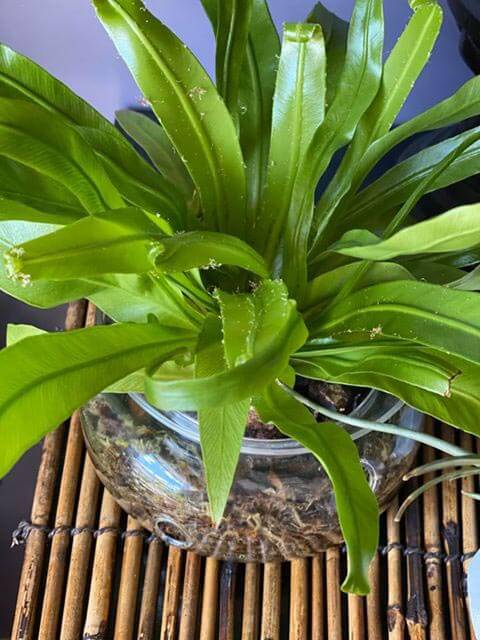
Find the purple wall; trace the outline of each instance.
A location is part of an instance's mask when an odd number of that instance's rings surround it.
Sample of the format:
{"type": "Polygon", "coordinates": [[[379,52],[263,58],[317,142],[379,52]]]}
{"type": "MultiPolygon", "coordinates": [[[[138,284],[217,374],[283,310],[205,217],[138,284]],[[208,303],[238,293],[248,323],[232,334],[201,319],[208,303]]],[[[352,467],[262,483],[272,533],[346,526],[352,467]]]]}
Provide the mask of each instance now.
{"type": "MultiPolygon", "coordinates": [[[[51,71],[108,116],[112,117],[115,109],[134,105],[141,97],[123,64],[96,18],[88,0],[2,0],[0,11],[0,40],[31,57],[51,71]]],[[[445,21],[438,45],[424,76],[418,83],[414,100],[407,105],[404,115],[408,116],[426,108],[438,100],[448,95],[471,74],[457,54],[458,36],[454,22],[447,8],[447,0],[439,0],[445,8],[445,21]]],[[[148,6],[184,39],[211,72],[213,65],[213,42],[209,26],[202,10],[200,0],[148,0],[148,6]]],[[[305,18],[315,0],[270,0],[271,9],[278,26],[285,20],[299,21],[305,18]]],[[[385,4],[387,21],[387,50],[391,48],[410,12],[407,0],[387,0],[385,4]]],[[[354,0],[325,0],[326,5],[344,18],[349,16],[354,0]]]]}

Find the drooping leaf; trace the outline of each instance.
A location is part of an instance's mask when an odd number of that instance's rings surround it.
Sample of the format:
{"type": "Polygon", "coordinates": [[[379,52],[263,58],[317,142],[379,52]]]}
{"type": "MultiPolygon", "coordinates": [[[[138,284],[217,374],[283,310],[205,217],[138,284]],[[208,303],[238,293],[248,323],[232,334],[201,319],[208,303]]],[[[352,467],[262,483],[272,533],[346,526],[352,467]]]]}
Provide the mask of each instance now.
{"type": "Polygon", "coordinates": [[[0,155],[25,165],[60,182],[76,196],[88,213],[97,213],[109,208],[122,207],[123,201],[89,146],[74,128],[66,124],[63,119],[33,104],[23,101],[0,98],[0,155]]]}
{"type": "Polygon", "coordinates": [[[240,3],[235,0],[224,0],[217,5],[216,56],[216,73],[217,87],[234,119],[238,120],[238,101],[242,68],[244,64],[252,14],[253,0],[244,0],[240,3]]]}
{"type": "Polygon", "coordinates": [[[287,365],[290,356],[305,342],[307,335],[306,329],[293,300],[288,299],[288,293],[284,284],[279,281],[265,280],[254,293],[253,298],[255,306],[256,320],[255,333],[253,337],[253,356],[244,362],[219,373],[189,381],[179,381],[163,382],[157,381],[151,376],[146,379],[146,395],[150,402],[160,408],[172,408],[190,410],[225,406],[251,397],[262,390],[283,371],[287,365]]]}
{"type": "Polygon", "coordinates": [[[193,184],[185,166],[161,125],[154,121],[146,115],[130,110],[116,111],[116,117],[121,127],[145,152],[158,171],[181,191],[187,199],[192,198],[193,184]]]}
{"type": "Polygon", "coordinates": [[[26,208],[24,220],[30,219],[35,222],[51,222],[60,224],[78,219],[87,214],[78,199],[58,181],[31,169],[27,166],[16,162],[3,156],[0,162],[0,203],[2,219],[17,219],[14,217],[8,218],[10,203],[16,202],[16,211],[20,212],[22,204],[33,210],[28,216],[26,208]],[[33,211],[38,212],[35,215],[37,219],[33,220],[33,211]],[[42,214],[43,220],[39,219],[42,214]]]}
{"type": "Polygon", "coordinates": [[[348,30],[349,24],[327,9],[321,2],[317,2],[307,19],[308,22],[321,25],[325,41],[326,49],[327,72],[326,75],[326,102],[328,106],[332,104],[337,91],[345,59],[347,44],[348,30]]]}
{"type": "Polygon", "coordinates": [[[157,269],[165,273],[186,271],[198,267],[215,268],[224,264],[237,266],[257,274],[264,278],[268,276],[268,271],[262,256],[244,242],[234,236],[209,231],[191,231],[193,232],[182,233],[168,238],[164,238],[157,244],[153,258],[154,263],[157,269]]]}
{"type": "Polygon", "coordinates": [[[166,220],[176,229],[185,229],[185,202],[182,196],[173,185],[151,167],[134,149],[125,139],[113,137],[108,132],[85,128],[79,128],[80,132],[102,160],[106,171],[112,182],[126,201],[133,205],[158,214],[166,220]]]}
{"type": "MultiPolygon", "coordinates": [[[[417,7],[405,29],[385,62],[380,87],[376,97],[360,121],[353,140],[344,157],[339,168],[319,202],[316,209],[320,224],[315,240],[320,241],[323,229],[329,224],[340,200],[348,193],[355,175],[358,164],[371,143],[385,135],[393,124],[413,86],[428,60],[440,30],[442,19],[442,11],[438,4],[432,0],[417,7]]],[[[315,251],[315,242],[312,251],[315,251]]]]}
{"type": "Polygon", "coordinates": [[[284,236],[283,273],[290,291],[300,299],[307,280],[307,253],[313,215],[313,195],[318,182],[330,163],[334,154],[351,140],[360,119],[376,96],[381,78],[383,43],[383,3],[379,0],[357,0],[350,24],[347,46],[347,51],[338,90],[322,124],[316,131],[301,163],[292,196],[284,236]]]}
{"type": "Polygon", "coordinates": [[[264,244],[266,261],[270,264],[274,262],[280,239],[290,204],[298,168],[304,157],[313,135],[324,119],[325,111],[325,48],[321,29],[318,25],[306,24],[285,24],[284,35],[273,104],[272,133],[270,148],[267,183],[262,212],[256,233],[259,237],[257,241],[264,244]]]}
{"type": "Polygon", "coordinates": [[[199,192],[206,221],[210,229],[229,232],[242,237],[245,232],[245,176],[241,151],[232,119],[209,77],[192,54],[172,32],[151,14],[139,0],[94,0],[94,5],[99,16],[155,113],[185,163],[199,192]]]}
{"type": "Polygon", "coordinates": [[[358,230],[348,231],[332,249],[345,255],[368,260],[389,260],[401,256],[459,251],[466,250],[480,245],[480,205],[467,205],[453,209],[435,217],[405,228],[384,240],[358,230]]]}
{"type": "MultiPolygon", "coordinates": [[[[441,158],[445,157],[454,152],[456,148],[464,144],[465,140],[480,132],[480,128],[476,128],[439,143],[419,152],[395,166],[374,182],[360,192],[356,197],[349,211],[349,220],[357,222],[368,216],[372,210],[389,210],[394,206],[402,204],[422,181],[430,174],[441,158]]],[[[480,141],[471,145],[453,161],[449,168],[442,173],[439,178],[430,184],[427,193],[450,185],[472,176],[480,172],[480,141]]]]}
{"type": "Polygon", "coordinates": [[[354,340],[393,338],[417,343],[476,363],[480,363],[480,298],[474,293],[458,291],[441,286],[415,281],[397,281],[384,283],[367,287],[350,295],[329,311],[308,322],[311,329],[310,335],[323,342],[342,343],[354,340]]]}
{"type": "Polygon", "coordinates": [[[369,592],[368,568],[377,548],[379,533],[379,518],[377,501],[368,483],[358,455],[358,451],[349,435],[340,425],[328,422],[317,424],[312,413],[289,396],[276,385],[272,383],[261,396],[254,397],[254,404],[263,421],[275,424],[285,435],[298,441],[315,455],[325,470],[333,485],[338,516],[342,532],[347,546],[348,572],[341,588],[345,591],[363,595],[369,592]]]}
{"type": "MultiPolygon", "coordinates": [[[[219,408],[214,407],[201,409],[198,413],[201,446],[211,512],[214,522],[218,522],[223,514],[237,466],[242,440],[245,430],[250,403],[248,398],[219,408]]],[[[232,348],[243,353],[246,349],[247,339],[242,346],[237,334],[232,337],[228,328],[231,324],[229,298],[238,298],[239,296],[223,297],[223,340],[222,339],[222,324],[216,316],[208,316],[200,337],[196,356],[195,375],[200,378],[210,376],[225,370],[229,364],[225,360],[225,356],[232,348]],[[224,353],[223,342],[225,343],[225,355],[224,353]]],[[[233,301],[235,314],[239,311],[238,300],[233,301]]],[[[237,322],[244,324],[246,319],[236,315],[237,322]]],[[[248,296],[240,296],[247,305],[248,296]]]]}
{"type": "Polygon", "coordinates": [[[398,397],[414,408],[471,433],[479,434],[478,413],[480,409],[480,366],[459,358],[454,358],[445,354],[414,345],[391,342],[372,342],[364,344],[352,344],[345,347],[320,349],[314,353],[306,353],[292,363],[296,371],[301,375],[334,383],[364,386],[375,388],[398,397]]]}
{"type": "Polygon", "coordinates": [[[0,436],[2,443],[0,451],[0,476],[5,475],[20,456],[50,430],[54,428],[83,403],[115,381],[134,371],[167,355],[192,346],[195,334],[176,328],[164,328],[157,324],[139,325],[118,325],[94,327],[71,332],[42,335],[27,338],[0,352],[0,436]]]}

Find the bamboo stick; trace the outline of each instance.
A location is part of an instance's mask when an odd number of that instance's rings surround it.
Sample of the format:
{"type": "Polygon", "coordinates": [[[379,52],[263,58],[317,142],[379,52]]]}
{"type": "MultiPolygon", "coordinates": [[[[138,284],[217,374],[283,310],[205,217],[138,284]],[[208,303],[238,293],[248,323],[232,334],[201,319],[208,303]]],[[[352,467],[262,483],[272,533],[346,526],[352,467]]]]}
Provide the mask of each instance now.
{"type": "Polygon", "coordinates": [[[367,619],[367,626],[368,640],[383,640],[382,635],[382,623],[381,594],[382,586],[380,580],[380,557],[377,551],[372,561],[369,570],[369,578],[371,590],[366,599],[367,619]]]}
{"type": "MultiPolygon", "coordinates": [[[[80,471],[85,449],[79,413],[77,410],[73,415],[70,421],[64,459],[63,470],[58,498],[54,527],[55,534],[53,536],[47,572],[47,579],[45,587],[39,631],[39,640],[49,640],[56,635],[60,617],[61,609],[58,605],[62,598],[67,570],[66,558],[71,542],[70,530],[74,517],[76,496],[80,477],[80,471]]],[[[87,310],[85,326],[93,326],[95,322],[95,307],[89,303],[87,310]]]]}
{"type": "Polygon", "coordinates": [[[281,598],[281,566],[280,562],[268,562],[264,566],[263,604],[262,609],[261,640],[279,640],[280,630],[281,598]]]}
{"type": "Polygon", "coordinates": [[[180,620],[179,640],[190,640],[195,637],[198,613],[199,590],[201,566],[201,558],[196,554],[189,552],[186,556],[185,572],[182,602],[182,608],[180,620]]]}
{"type": "Polygon", "coordinates": [[[171,640],[176,636],[178,624],[178,608],[181,589],[181,581],[184,556],[183,552],[179,549],[171,546],[168,551],[167,570],[165,582],[164,598],[161,629],[160,636],[160,640],[171,640]]]}
{"type": "MultiPolygon", "coordinates": [[[[33,529],[27,539],[23,565],[19,586],[16,607],[11,636],[13,640],[33,640],[34,635],[35,618],[38,608],[39,589],[42,578],[42,573],[45,556],[47,537],[46,532],[39,529],[33,529]]],[[[66,430],[62,427],[45,437],[43,446],[42,457],[37,478],[31,513],[31,524],[43,528],[49,524],[53,508],[53,500],[55,488],[61,469],[61,450],[66,430]]],[[[83,325],[86,309],[86,301],[79,301],[70,304],[68,308],[65,325],[66,330],[78,329],[83,325]]]]}
{"type": "Polygon", "coordinates": [[[308,630],[308,564],[306,559],[296,559],[291,561],[290,605],[290,640],[303,640],[307,638],[308,630]]]}
{"type": "Polygon", "coordinates": [[[260,620],[259,611],[260,583],[260,569],[258,563],[248,562],[245,567],[245,580],[243,600],[243,612],[242,633],[241,640],[257,640],[260,620]]]}
{"type": "Polygon", "coordinates": [[[75,527],[78,533],[73,538],[64,604],[60,636],[60,640],[76,640],[80,635],[83,621],[84,605],[84,598],[79,598],[79,594],[86,594],[88,590],[87,582],[89,562],[93,545],[93,529],[95,525],[98,501],[100,492],[100,483],[88,453],[85,460],[82,478],[75,527]]]}
{"type": "Polygon", "coordinates": [[[80,470],[84,449],[84,445],[80,422],[79,413],[75,412],[72,417],[69,428],[62,476],[54,526],[55,535],[53,535],[47,573],[39,632],[39,640],[48,640],[56,636],[61,610],[58,603],[61,602],[67,569],[66,558],[71,541],[70,530],[73,521],[77,488],[80,476],[80,470]]]}
{"type": "Polygon", "coordinates": [[[128,517],[126,533],[123,549],[123,554],[121,576],[118,596],[114,634],[114,640],[132,640],[135,619],[137,596],[141,564],[143,545],[143,531],[139,523],[133,517],[128,517]]]}
{"type": "Polygon", "coordinates": [[[234,612],[236,586],[237,564],[233,562],[224,562],[221,567],[220,576],[219,621],[219,640],[234,640],[235,618],[235,610],[234,612]]]}
{"type": "MultiPolygon", "coordinates": [[[[460,535],[457,499],[458,495],[458,481],[443,482],[442,489],[443,523],[443,531],[445,550],[447,554],[447,561],[446,565],[451,636],[456,640],[467,640],[467,622],[462,587],[462,580],[463,568],[460,561],[460,535]]],[[[449,442],[454,442],[454,437],[452,429],[442,424],[442,437],[449,442]]]]}
{"type": "MultiPolygon", "coordinates": [[[[407,566],[407,595],[406,618],[407,626],[411,640],[426,640],[428,621],[428,616],[425,603],[423,569],[421,556],[417,553],[408,553],[406,558],[407,566]]],[[[407,509],[405,517],[406,540],[408,549],[411,551],[415,550],[420,551],[421,541],[421,530],[420,507],[418,499],[407,509]]],[[[411,482],[411,488],[415,489],[419,483],[415,480],[411,482]]]]}
{"type": "Polygon", "coordinates": [[[388,636],[389,640],[403,640],[405,623],[402,605],[403,600],[402,577],[402,550],[395,545],[401,545],[399,524],[394,521],[394,517],[398,509],[399,503],[396,497],[387,512],[387,535],[389,547],[389,551],[387,556],[388,572],[388,599],[387,616],[388,636]]]}
{"type": "MultiPolygon", "coordinates": [[[[467,496],[462,494],[461,498],[462,528],[463,555],[468,555],[478,551],[478,530],[477,525],[476,502],[467,496]]],[[[475,478],[471,476],[466,478],[462,479],[461,484],[462,491],[467,492],[475,492],[477,491],[475,478]]],[[[472,452],[475,450],[475,442],[471,436],[463,432],[461,434],[461,447],[472,452]]],[[[470,632],[470,636],[474,639],[475,635],[470,616],[470,610],[467,606],[467,616],[470,632]]],[[[466,558],[463,563],[463,571],[466,576],[470,559],[466,558]]],[[[464,593],[464,597],[468,594],[464,593]]]]}
{"type": "Polygon", "coordinates": [[[362,597],[352,594],[348,594],[348,626],[349,640],[365,640],[365,635],[364,604],[364,600],[362,597]]]}
{"type": "Polygon", "coordinates": [[[325,611],[324,599],[325,599],[324,575],[325,567],[325,553],[322,553],[312,558],[311,603],[312,610],[311,625],[311,632],[312,640],[323,640],[326,628],[325,611]]]}
{"type": "MultiPolygon", "coordinates": [[[[42,574],[47,542],[47,533],[39,529],[31,529],[26,543],[22,571],[18,591],[17,601],[12,632],[12,640],[33,640],[35,620],[38,613],[39,588],[42,580],[42,574]]],[[[31,515],[31,523],[37,526],[44,526],[48,525],[54,490],[57,474],[60,470],[62,441],[65,434],[65,428],[61,427],[46,437],[43,446],[41,462],[37,479],[31,515]]]]}
{"type": "MultiPolygon", "coordinates": [[[[87,453],[84,463],[75,524],[76,534],[73,538],[64,602],[63,613],[60,635],[61,640],[73,640],[79,636],[83,620],[84,606],[84,599],[77,597],[79,593],[86,594],[87,586],[87,575],[92,545],[92,533],[95,523],[100,486],[95,470],[87,453]]],[[[90,327],[95,324],[96,310],[95,306],[89,302],[84,326],[90,327]]],[[[80,444],[75,438],[74,443],[84,449],[83,436],[78,423],[79,430],[78,435],[82,442],[80,444]]],[[[80,469],[76,466],[75,471],[76,476],[80,476],[80,469]]],[[[65,466],[67,477],[71,474],[66,464],[65,466]]],[[[75,449],[71,454],[76,454],[75,449]]]]}
{"type": "Polygon", "coordinates": [[[218,585],[219,563],[215,558],[207,558],[206,562],[201,621],[200,640],[214,640],[217,626],[217,616],[216,616],[218,596],[218,585]]]}
{"type": "Polygon", "coordinates": [[[107,636],[110,604],[111,600],[116,549],[121,512],[119,506],[108,492],[104,489],[99,525],[99,531],[103,531],[97,538],[94,559],[93,572],[90,585],[90,589],[84,633],[84,638],[95,638],[95,640],[104,640],[107,636]]]}
{"type": "Polygon", "coordinates": [[[155,632],[156,613],[160,582],[161,566],[163,547],[162,542],[157,538],[152,538],[149,545],[143,588],[138,630],[138,640],[154,640],[155,632]]]}
{"type": "Polygon", "coordinates": [[[327,622],[328,636],[329,640],[342,640],[342,614],[341,603],[340,580],[340,551],[339,547],[331,547],[326,552],[326,584],[327,606],[327,622]]]}
{"type": "MultiPolygon", "coordinates": [[[[462,527],[463,553],[466,554],[476,552],[478,548],[478,534],[476,514],[476,504],[474,500],[462,494],[461,500],[462,514],[462,527]]],[[[476,492],[475,479],[472,475],[461,480],[461,491],[470,492],[476,492]]],[[[472,453],[474,450],[474,442],[472,436],[463,432],[461,434],[461,447],[472,453]]]]}
{"type": "MultiPolygon", "coordinates": [[[[439,496],[437,488],[433,487],[424,493],[423,500],[423,511],[424,525],[423,529],[425,550],[426,552],[425,565],[430,625],[430,638],[437,640],[446,640],[446,634],[443,602],[442,561],[440,555],[442,551],[440,531],[439,496]]],[[[433,449],[429,447],[423,447],[423,461],[427,463],[433,461],[436,457],[433,449]]],[[[427,431],[433,434],[433,421],[429,420],[427,424],[427,431]]],[[[434,474],[428,474],[425,478],[425,483],[432,479],[434,474]]]]}

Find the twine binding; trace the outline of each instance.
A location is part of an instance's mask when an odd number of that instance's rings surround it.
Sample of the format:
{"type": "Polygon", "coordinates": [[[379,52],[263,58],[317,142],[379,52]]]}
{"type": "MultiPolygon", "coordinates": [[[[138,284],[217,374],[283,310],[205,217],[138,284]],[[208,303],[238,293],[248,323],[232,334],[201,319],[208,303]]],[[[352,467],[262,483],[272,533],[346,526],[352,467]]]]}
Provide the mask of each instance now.
{"type": "MultiPolygon", "coordinates": [[[[39,531],[46,534],[50,539],[59,534],[66,533],[73,537],[84,533],[88,533],[97,538],[105,534],[110,533],[117,535],[123,539],[130,537],[143,537],[148,545],[155,540],[161,541],[160,537],[143,529],[137,529],[125,530],[118,527],[105,527],[96,529],[90,526],[78,527],[72,527],[64,525],[55,527],[34,524],[26,521],[21,521],[12,534],[12,542],[11,547],[24,545],[27,541],[29,536],[32,531],[39,531]]],[[[458,561],[463,562],[473,557],[477,551],[474,551],[463,554],[458,553],[450,554],[439,551],[428,551],[419,547],[407,546],[400,543],[390,543],[386,545],[378,547],[378,552],[385,556],[394,550],[398,550],[405,556],[410,556],[419,555],[426,563],[430,560],[436,560],[450,563],[458,561]]],[[[342,553],[346,553],[346,547],[342,544],[341,549],[342,553]]]]}

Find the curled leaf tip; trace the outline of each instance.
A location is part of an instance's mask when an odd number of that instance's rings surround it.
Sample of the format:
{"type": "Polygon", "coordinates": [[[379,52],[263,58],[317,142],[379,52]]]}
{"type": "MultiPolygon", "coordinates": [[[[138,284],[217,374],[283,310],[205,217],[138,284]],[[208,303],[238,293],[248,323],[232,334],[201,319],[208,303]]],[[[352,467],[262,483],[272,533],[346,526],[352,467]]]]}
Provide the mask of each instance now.
{"type": "Polygon", "coordinates": [[[221,263],[217,262],[214,258],[210,258],[208,262],[200,268],[207,270],[205,269],[216,269],[221,267],[222,265],[221,263]]]}
{"type": "Polygon", "coordinates": [[[347,593],[354,594],[360,596],[367,596],[370,592],[370,587],[369,583],[364,580],[359,579],[355,579],[347,576],[341,587],[342,592],[347,593]]]}
{"type": "Polygon", "coordinates": [[[24,262],[23,257],[26,251],[21,247],[14,247],[5,253],[4,257],[8,279],[18,283],[22,286],[25,287],[31,284],[31,276],[28,274],[23,272],[22,270],[24,262]]]}
{"type": "Polygon", "coordinates": [[[313,39],[313,38],[322,37],[322,30],[320,25],[315,23],[284,23],[284,36],[287,41],[301,43],[306,43],[313,39]]]}

